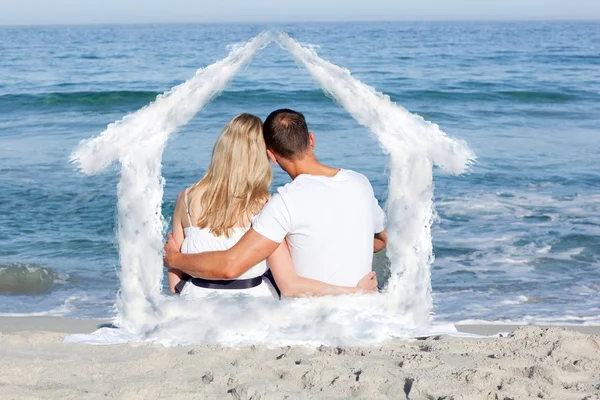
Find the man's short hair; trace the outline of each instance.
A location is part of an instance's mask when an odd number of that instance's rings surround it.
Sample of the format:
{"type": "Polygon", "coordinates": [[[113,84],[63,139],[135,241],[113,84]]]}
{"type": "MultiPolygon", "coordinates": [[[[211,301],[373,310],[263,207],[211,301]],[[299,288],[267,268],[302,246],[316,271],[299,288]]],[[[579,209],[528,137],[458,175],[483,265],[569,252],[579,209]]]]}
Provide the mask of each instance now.
{"type": "Polygon", "coordinates": [[[310,146],[309,132],[307,126],[306,121],[302,113],[297,112],[290,109],[279,109],[271,113],[266,119],[263,125],[263,135],[267,147],[281,157],[292,160],[298,158],[307,151],[310,146]]]}

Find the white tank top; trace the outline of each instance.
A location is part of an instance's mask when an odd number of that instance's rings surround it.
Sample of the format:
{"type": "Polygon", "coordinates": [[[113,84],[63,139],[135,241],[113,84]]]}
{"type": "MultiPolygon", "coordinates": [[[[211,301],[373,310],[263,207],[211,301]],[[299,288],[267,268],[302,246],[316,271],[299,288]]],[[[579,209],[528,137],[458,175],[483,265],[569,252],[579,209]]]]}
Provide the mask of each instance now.
{"type": "MultiPolygon", "coordinates": [[[[217,251],[228,250],[236,244],[246,232],[248,228],[236,228],[230,237],[220,236],[213,235],[207,228],[202,228],[192,226],[184,228],[185,238],[181,247],[181,252],[185,254],[194,254],[207,251],[217,251]]],[[[241,275],[238,279],[247,279],[257,277],[263,275],[267,270],[267,263],[263,260],[241,275]]]]}
{"type": "MultiPolygon", "coordinates": [[[[236,244],[246,232],[250,228],[245,228],[239,227],[234,229],[232,234],[229,238],[223,235],[219,236],[212,234],[208,228],[200,228],[193,225],[189,210],[187,200],[187,189],[184,195],[184,202],[186,207],[186,211],[190,225],[189,227],[184,228],[185,237],[181,247],[181,252],[185,254],[195,254],[207,251],[219,251],[228,250],[236,244]]],[[[266,260],[265,259],[248,270],[236,279],[249,279],[263,275],[268,269],[266,260]]]]}

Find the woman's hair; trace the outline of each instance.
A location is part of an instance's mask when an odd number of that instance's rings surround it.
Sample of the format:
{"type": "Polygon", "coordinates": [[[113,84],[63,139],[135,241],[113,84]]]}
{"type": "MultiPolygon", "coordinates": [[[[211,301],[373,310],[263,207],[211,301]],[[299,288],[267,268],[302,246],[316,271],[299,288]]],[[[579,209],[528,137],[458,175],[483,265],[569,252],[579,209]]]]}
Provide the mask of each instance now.
{"type": "Polygon", "coordinates": [[[262,121],[254,115],[244,113],[233,118],[223,129],[214,146],[210,166],[202,179],[190,187],[188,194],[188,204],[193,204],[199,200],[201,207],[201,213],[196,223],[201,228],[207,228],[216,236],[224,235],[229,237],[234,229],[240,222],[255,215],[261,210],[269,195],[269,190],[272,180],[272,171],[268,157],[262,131],[262,121]]]}

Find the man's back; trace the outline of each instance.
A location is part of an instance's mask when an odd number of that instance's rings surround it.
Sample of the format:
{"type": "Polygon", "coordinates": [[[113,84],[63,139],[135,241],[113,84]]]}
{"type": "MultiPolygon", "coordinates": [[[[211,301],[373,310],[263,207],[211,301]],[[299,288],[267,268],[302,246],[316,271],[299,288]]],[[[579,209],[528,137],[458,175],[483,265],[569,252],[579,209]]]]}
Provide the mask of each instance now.
{"type": "Polygon", "coordinates": [[[273,241],[280,242],[287,236],[294,267],[298,275],[336,285],[353,286],[366,274],[371,270],[373,251],[373,236],[384,230],[385,216],[374,196],[372,188],[367,178],[360,174],[349,170],[340,170],[334,177],[301,174],[292,182],[280,188],[253,222],[254,230],[273,241]]]}
{"type": "Polygon", "coordinates": [[[279,190],[252,221],[253,229],[248,230],[236,245],[226,251],[207,252],[191,255],[181,254],[171,235],[165,249],[165,265],[190,275],[208,279],[235,279],[264,259],[269,257],[273,262],[273,274],[283,292],[290,296],[343,294],[377,290],[376,279],[371,271],[372,253],[385,247],[387,236],[384,230],[385,216],[374,196],[372,187],[366,177],[353,171],[339,170],[320,163],[314,153],[316,142],[313,133],[309,131],[304,117],[301,113],[288,109],[280,109],[269,114],[263,125],[263,137],[267,146],[267,155],[272,162],[280,166],[294,181],[279,190]],[[281,245],[287,236],[290,247],[281,245]]]}

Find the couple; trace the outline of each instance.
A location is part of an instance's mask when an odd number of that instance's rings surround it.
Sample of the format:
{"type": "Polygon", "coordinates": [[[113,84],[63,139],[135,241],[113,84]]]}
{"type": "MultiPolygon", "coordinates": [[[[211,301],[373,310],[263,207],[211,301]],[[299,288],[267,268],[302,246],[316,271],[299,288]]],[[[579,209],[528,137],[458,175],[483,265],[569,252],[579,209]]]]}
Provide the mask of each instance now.
{"type": "Polygon", "coordinates": [[[202,298],[217,291],[246,294],[255,296],[292,297],[349,294],[377,291],[377,280],[372,268],[373,253],[381,250],[386,246],[385,214],[378,204],[367,177],[353,171],[328,167],[318,162],[314,154],[315,136],[308,130],[304,115],[293,110],[281,109],[269,114],[263,125],[258,117],[248,114],[240,114],[228,123],[221,133],[214,147],[209,169],[201,180],[179,194],[173,217],[173,229],[164,248],[164,263],[168,269],[169,289],[185,298],[202,298]],[[269,159],[288,173],[292,180],[270,197],[269,190],[273,176],[269,159]]]}

